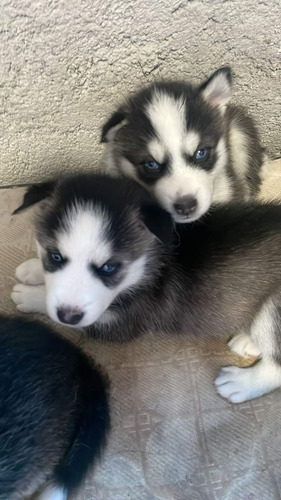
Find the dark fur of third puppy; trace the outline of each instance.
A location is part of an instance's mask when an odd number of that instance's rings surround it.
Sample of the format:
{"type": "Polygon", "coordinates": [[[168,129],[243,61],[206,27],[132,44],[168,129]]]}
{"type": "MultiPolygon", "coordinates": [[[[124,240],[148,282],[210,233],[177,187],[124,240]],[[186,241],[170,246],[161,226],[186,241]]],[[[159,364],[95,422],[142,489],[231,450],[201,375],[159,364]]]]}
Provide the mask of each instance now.
{"type": "Polygon", "coordinates": [[[17,267],[16,276],[21,283],[15,285],[12,297],[20,311],[47,313],[53,320],[73,327],[84,328],[94,337],[106,341],[127,341],[149,332],[211,336],[233,335],[230,346],[234,351],[246,357],[252,355],[261,356],[261,360],[249,368],[229,367],[221,371],[216,381],[219,394],[233,402],[241,402],[261,395],[281,386],[280,292],[281,288],[281,205],[233,203],[215,208],[202,219],[193,223],[174,225],[171,216],[137,183],[129,179],[96,174],[76,176],[32,187],[27,191],[23,204],[18,211],[38,203],[35,226],[40,259],[32,259],[17,267]]]}
{"type": "Polygon", "coordinates": [[[128,97],[107,120],[102,129],[102,142],[106,143],[103,165],[109,173],[132,177],[152,193],[177,222],[182,223],[197,220],[209,210],[210,206],[233,200],[250,200],[258,194],[261,181],[261,171],[265,156],[254,121],[247,111],[241,107],[230,103],[232,83],[231,71],[229,67],[222,67],[202,83],[197,85],[182,81],[157,81],[128,97]]]}
{"type": "Polygon", "coordinates": [[[65,500],[78,492],[87,474],[100,456],[105,444],[110,422],[107,378],[99,372],[93,361],[68,341],[55,333],[46,326],[38,322],[0,316],[0,469],[0,500],[21,500],[37,493],[40,500],[65,500]]]}

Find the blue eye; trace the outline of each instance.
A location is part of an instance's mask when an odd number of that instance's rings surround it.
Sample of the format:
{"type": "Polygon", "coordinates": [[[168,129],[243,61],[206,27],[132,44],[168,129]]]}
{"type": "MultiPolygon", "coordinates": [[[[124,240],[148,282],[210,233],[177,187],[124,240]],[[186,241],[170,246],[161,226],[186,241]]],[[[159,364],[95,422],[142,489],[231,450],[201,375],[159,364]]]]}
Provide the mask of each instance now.
{"type": "Polygon", "coordinates": [[[52,252],[54,253],[51,253],[51,256],[52,260],[58,263],[62,262],[63,260],[63,258],[60,253],[56,252],[52,252]]]}
{"type": "Polygon", "coordinates": [[[199,149],[195,154],[195,159],[198,160],[202,160],[206,158],[207,158],[208,154],[208,149],[206,148],[201,148],[203,149],[199,149]]]}
{"type": "Polygon", "coordinates": [[[150,171],[156,171],[160,169],[160,164],[153,160],[150,161],[146,162],[145,161],[144,166],[145,168],[150,171]]]}
{"type": "Polygon", "coordinates": [[[99,267],[99,271],[105,274],[112,274],[117,268],[117,266],[113,264],[104,264],[100,269],[99,267]]]}

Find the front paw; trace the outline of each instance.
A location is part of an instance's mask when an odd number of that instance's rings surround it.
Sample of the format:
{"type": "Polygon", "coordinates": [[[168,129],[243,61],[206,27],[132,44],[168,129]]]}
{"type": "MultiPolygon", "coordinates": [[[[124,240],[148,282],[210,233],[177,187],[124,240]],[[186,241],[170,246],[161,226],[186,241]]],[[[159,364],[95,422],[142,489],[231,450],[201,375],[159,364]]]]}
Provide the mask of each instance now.
{"type": "Polygon", "coordinates": [[[240,403],[248,400],[253,398],[257,396],[254,389],[254,381],[252,376],[252,367],[246,368],[242,368],[235,366],[228,366],[230,367],[221,368],[219,374],[215,380],[215,383],[217,391],[222,397],[233,403],[240,403]]]}
{"type": "Polygon", "coordinates": [[[46,296],[45,285],[31,286],[19,283],[15,285],[12,292],[11,297],[16,306],[19,311],[26,313],[39,313],[46,314],[46,296]]]}
{"type": "Polygon", "coordinates": [[[24,262],[17,267],[15,273],[16,278],[21,282],[27,285],[40,285],[44,283],[44,273],[43,269],[42,264],[39,258],[33,258],[24,262]]]}

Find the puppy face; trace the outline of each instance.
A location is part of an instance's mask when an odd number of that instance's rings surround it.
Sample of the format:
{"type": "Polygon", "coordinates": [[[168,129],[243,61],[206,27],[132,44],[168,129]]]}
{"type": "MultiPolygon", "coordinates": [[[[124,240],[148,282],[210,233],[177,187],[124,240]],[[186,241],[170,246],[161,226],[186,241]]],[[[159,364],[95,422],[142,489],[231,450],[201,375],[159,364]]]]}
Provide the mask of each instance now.
{"type": "MultiPolygon", "coordinates": [[[[93,175],[76,177],[59,185],[41,204],[38,212],[36,225],[39,250],[45,273],[47,312],[53,320],[71,326],[86,327],[96,322],[107,323],[114,320],[116,307],[109,309],[120,294],[129,293],[138,285],[146,283],[150,278],[150,269],[156,248],[166,243],[172,236],[173,229],[170,216],[155,204],[144,190],[133,182],[93,175]]],[[[39,194],[31,189],[25,200],[24,207],[32,203],[30,193],[38,200],[39,194]]]]}
{"type": "Polygon", "coordinates": [[[225,136],[224,109],[230,97],[230,72],[228,68],[223,68],[217,72],[200,87],[194,87],[188,84],[176,82],[159,82],[135,95],[113,115],[104,127],[102,140],[108,143],[108,159],[114,163],[122,173],[135,179],[155,195],[163,207],[170,212],[177,222],[191,222],[202,216],[209,208],[212,203],[228,197],[230,188],[223,174],[227,159],[227,149],[225,136]]]}

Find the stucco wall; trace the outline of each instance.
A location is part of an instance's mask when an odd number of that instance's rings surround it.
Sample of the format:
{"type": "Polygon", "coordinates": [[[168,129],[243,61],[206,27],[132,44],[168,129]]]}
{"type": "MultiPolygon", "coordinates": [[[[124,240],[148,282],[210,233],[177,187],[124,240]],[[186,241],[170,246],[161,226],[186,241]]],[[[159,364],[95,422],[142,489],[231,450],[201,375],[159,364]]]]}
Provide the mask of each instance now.
{"type": "Polygon", "coordinates": [[[89,168],[98,164],[102,148],[99,144],[99,129],[104,119],[117,101],[139,85],[164,76],[197,80],[225,63],[231,64],[235,72],[235,100],[248,106],[258,122],[264,143],[273,157],[280,157],[280,107],[280,30],[281,26],[280,0],[122,0],[2,0],[0,7],[0,46],[1,62],[0,66],[1,138],[1,185],[18,184],[41,180],[62,169],[89,168]]]}

